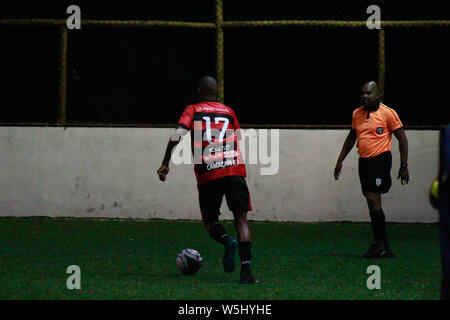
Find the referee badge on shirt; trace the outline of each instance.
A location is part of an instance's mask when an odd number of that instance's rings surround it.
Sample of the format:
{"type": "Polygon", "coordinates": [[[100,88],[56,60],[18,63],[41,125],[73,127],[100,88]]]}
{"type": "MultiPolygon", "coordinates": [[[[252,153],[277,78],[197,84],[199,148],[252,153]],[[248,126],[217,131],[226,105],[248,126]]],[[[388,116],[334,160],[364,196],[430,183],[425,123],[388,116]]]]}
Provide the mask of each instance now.
{"type": "Polygon", "coordinates": [[[378,134],[382,134],[384,130],[383,129],[382,127],[378,127],[376,130],[377,135],[378,134]]]}

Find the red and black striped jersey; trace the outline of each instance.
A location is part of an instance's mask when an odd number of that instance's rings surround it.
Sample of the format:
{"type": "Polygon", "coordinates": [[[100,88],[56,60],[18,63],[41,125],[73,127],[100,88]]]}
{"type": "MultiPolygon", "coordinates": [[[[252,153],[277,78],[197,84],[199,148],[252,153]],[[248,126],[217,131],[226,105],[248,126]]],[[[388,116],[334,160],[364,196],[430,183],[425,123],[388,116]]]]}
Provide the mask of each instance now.
{"type": "Polygon", "coordinates": [[[239,123],[233,109],[218,102],[207,101],[187,106],[180,118],[177,125],[191,130],[192,144],[192,149],[195,164],[194,169],[198,184],[202,184],[212,180],[232,175],[246,177],[246,170],[238,144],[237,134],[236,130],[240,129],[239,123]]]}

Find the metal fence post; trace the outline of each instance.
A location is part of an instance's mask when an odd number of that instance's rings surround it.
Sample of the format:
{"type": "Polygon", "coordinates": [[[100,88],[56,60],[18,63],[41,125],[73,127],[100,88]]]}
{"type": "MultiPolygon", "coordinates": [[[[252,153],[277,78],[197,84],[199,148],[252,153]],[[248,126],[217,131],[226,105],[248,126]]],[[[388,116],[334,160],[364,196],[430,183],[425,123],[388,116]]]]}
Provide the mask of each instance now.
{"type": "Polygon", "coordinates": [[[223,29],[223,0],[216,0],[216,69],[219,92],[219,96],[218,97],[219,101],[224,102],[224,52],[223,29]]]}
{"type": "Polygon", "coordinates": [[[59,78],[59,89],[58,94],[59,98],[58,105],[58,115],[57,122],[63,126],[66,122],[66,108],[67,86],[67,42],[68,36],[67,29],[65,25],[60,27],[60,55],[59,78]]]}
{"type": "Polygon", "coordinates": [[[379,51],[378,72],[378,84],[380,89],[381,89],[382,94],[381,98],[383,102],[384,98],[385,80],[385,31],[383,30],[379,30],[378,35],[378,47],[379,51]]]}

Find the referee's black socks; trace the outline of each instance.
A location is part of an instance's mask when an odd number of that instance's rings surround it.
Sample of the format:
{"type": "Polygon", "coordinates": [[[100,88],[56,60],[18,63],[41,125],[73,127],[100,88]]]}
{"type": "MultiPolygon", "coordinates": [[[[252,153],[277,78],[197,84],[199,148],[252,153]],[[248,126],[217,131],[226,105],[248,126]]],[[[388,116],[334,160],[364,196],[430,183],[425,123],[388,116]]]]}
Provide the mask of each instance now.
{"type": "Polygon", "coordinates": [[[387,243],[387,236],[385,220],[385,215],[383,211],[384,210],[378,210],[376,211],[370,211],[370,215],[371,219],[373,232],[374,236],[374,241],[376,242],[380,242],[387,243]]]}
{"type": "Polygon", "coordinates": [[[209,234],[211,238],[212,238],[216,241],[224,245],[228,244],[228,243],[231,239],[227,233],[222,225],[217,223],[213,223],[215,224],[212,224],[209,230],[209,234]]]}

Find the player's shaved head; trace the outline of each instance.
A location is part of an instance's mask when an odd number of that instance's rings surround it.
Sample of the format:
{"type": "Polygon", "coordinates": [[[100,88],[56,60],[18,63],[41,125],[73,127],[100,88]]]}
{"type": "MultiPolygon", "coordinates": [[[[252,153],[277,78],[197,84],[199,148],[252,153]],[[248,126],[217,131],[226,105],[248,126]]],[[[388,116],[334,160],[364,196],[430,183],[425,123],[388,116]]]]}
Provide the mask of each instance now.
{"type": "Polygon", "coordinates": [[[368,81],[370,82],[366,82],[363,86],[363,88],[365,88],[379,95],[380,91],[378,84],[374,81],[368,81]]]}
{"type": "Polygon", "coordinates": [[[216,80],[213,77],[209,76],[205,76],[200,80],[198,88],[198,95],[200,100],[216,100],[218,93],[218,89],[216,80]]]}
{"type": "Polygon", "coordinates": [[[364,83],[361,90],[361,98],[365,107],[371,108],[372,107],[378,107],[380,100],[381,91],[378,85],[375,81],[371,81],[364,83]]]}

